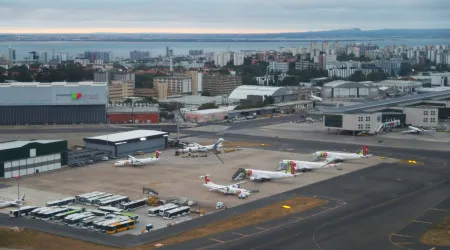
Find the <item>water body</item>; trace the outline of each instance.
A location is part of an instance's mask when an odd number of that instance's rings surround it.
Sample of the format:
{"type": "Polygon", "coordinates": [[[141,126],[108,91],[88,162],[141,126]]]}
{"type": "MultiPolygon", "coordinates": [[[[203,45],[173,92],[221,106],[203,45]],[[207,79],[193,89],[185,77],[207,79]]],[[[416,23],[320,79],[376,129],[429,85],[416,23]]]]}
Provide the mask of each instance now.
{"type": "MultiPolygon", "coordinates": [[[[20,60],[28,56],[28,52],[35,51],[40,53],[47,52],[50,58],[53,52],[56,54],[63,53],[69,53],[70,57],[88,50],[93,51],[111,51],[114,57],[129,57],[129,52],[133,50],[141,50],[150,51],[152,56],[165,55],[166,45],[173,49],[175,55],[182,55],[187,54],[190,49],[202,49],[206,52],[238,51],[243,50],[278,50],[282,47],[310,47],[310,41],[281,41],[247,42],[243,41],[229,42],[213,42],[209,41],[205,42],[108,42],[100,41],[96,42],[92,41],[60,41],[42,42],[38,41],[28,42],[30,41],[23,42],[14,41],[10,42],[0,42],[0,54],[7,57],[8,53],[8,45],[16,49],[16,58],[20,60]]],[[[439,45],[450,44],[450,38],[435,38],[415,39],[411,38],[405,39],[400,38],[398,39],[389,38],[385,39],[378,39],[374,40],[362,39],[360,40],[369,43],[376,44],[381,47],[393,45],[421,46],[424,45],[439,45]]],[[[345,44],[346,42],[340,40],[340,44],[345,44]]],[[[334,39],[326,39],[330,42],[334,39]]]]}

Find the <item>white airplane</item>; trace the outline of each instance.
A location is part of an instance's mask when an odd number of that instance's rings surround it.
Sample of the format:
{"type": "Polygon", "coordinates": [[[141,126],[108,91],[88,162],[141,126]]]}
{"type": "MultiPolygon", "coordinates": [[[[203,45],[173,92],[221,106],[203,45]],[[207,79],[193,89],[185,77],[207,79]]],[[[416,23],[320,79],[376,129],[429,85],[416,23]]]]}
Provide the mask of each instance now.
{"type": "Polygon", "coordinates": [[[312,171],[312,169],[318,169],[322,168],[335,167],[339,170],[341,169],[337,166],[341,165],[338,163],[333,159],[329,158],[322,162],[299,161],[289,160],[284,160],[280,161],[277,169],[278,171],[282,170],[286,170],[288,167],[293,166],[297,172],[298,171],[303,172],[312,171]]]}
{"type": "Polygon", "coordinates": [[[244,183],[246,181],[224,186],[226,185],[221,185],[213,183],[209,178],[209,174],[204,176],[200,176],[200,178],[204,178],[205,182],[203,185],[204,186],[210,189],[209,190],[209,191],[213,191],[220,192],[226,194],[238,195],[238,197],[243,199],[244,198],[248,197],[251,193],[251,192],[245,189],[240,188],[240,184],[244,183]]]}
{"type": "Polygon", "coordinates": [[[431,133],[436,131],[434,130],[427,130],[411,126],[409,126],[407,131],[403,131],[400,133],[416,134],[427,133],[431,133]]]}
{"type": "Polygon", "coordinates": [[[156,162],[160,160],[160,151],[156,151],[155,154],[150,157],[151,158],[138,159],[134,157],[129,155],[127,160],[120,160],[115,163],[114,166],[118,167],[129,166],[135,166],[148,165],[156,162]]]}
{"type": "Polygon", "coordinates": [[[356,159],[362,158],[366,158],[369,156],[368,151],[368,146],[364,146],[362,150],[358,153],[335,152],[331,151],[318,151],[313,154],[314,160],[315,161],[321,158],[328,159],[332,159],[336,162],[341,162],[345,160],[356,159]]]}
{"type": "Polygon", "coordinates": [[[232,179],[236,181],[239,180],[246,178],[250,179],[251,181],[260,182],[269,181],[273,179],[278,179],[282,178],[295,177],[301,174],[295,174],[295,169],[291,164],[289,173],[287,168],[286,171],[271,171],[259,170],[249,169],[239,168],[237,172],[233,175],[232,179]]]}
{"type": "Polygon", "coordinates": [[[315,100],[313,101],[322,102],[323,100],[323,98],[319,98],[321,97],[316,96],[311,93],[311,99],[315,100]]]}
{"type": "Polygon", "coordinates": [[[225,140],[222,138],[218,138],[218,141],[215,143],[210,145],[204,146],[201,145],[195,142],[193,146],[188,146],[182,149],[179,149],[178,152],[180,153],[199,152],[204,152],[213,151],[218,152],[219,150],[219,148],[223,147],[222,142],[225,140]]]}
{"type": "Polygon", "coordinates": [[[20,200],[0,200],[0,208],[4,208],[13,206],[14,207],[22,206],[24,204],[25,200],[25,193],[20,200]]]}

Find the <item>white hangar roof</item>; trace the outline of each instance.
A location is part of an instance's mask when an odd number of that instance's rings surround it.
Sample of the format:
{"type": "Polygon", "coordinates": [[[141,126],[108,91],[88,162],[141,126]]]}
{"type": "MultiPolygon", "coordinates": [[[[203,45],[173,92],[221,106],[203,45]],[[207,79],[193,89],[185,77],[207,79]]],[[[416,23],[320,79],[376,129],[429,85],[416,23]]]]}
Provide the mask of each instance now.
{"type": "Polygon", "coordinates": [[[251,85],[242,85],[233,90],[233,92],[229,95],[228,99],[246,99],[248,95],[252,95],[265,96],[263,95],[272,96],[281,95],[294,94],[295,92],[294,90],[284,87],[259,86],[251,85]]]}

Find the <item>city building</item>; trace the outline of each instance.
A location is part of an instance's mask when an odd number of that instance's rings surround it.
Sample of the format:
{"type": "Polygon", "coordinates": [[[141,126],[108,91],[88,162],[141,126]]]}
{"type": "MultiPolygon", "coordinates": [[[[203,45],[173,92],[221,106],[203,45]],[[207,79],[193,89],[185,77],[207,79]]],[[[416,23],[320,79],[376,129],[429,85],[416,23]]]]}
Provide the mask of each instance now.
{"type": "Polygon", "coordinates": [[[157,104],[133,103],[133,105],[129,104],[124,104],[116,105],[112,104],[108,106],[107,111],[108,122],[112,124],[151,124],[159,122],[159,107],[157,104]]]}
{"type": "Polygon", "coordinates": [[[208,95],[215,96],[224,95],[228,96],[235,88],[242,85],[242,79],[240,76],[232,75],[210,74],[206,74],[203,76],[202,89],[203,87],[202,93],[206,92],[210,94],[208,95]]]}
{"type": "Polygon", "coordinates": [[[235,52],[233,56],[233,63],[235,66],[239,66],[244,64],[244,59],[245,57],[244,53],[237,53],[235,52]]]}
{"type": "Polygon", "coordinates": [[[323,84],[321,96],[327,98],[349,98],[370,97],[377,97],[379,94],[378,90],[378,86],[375,85],[371,82],[356,82],[339,80],[323,84]]]}
{"type": "Polygon", "coordinates": [[[221,52],[223,53],[219,53],[215,54],[214,61],[216,66],[221,67],[225,66],[225,65],[233,59],[233,55],[232,52],[221,52]]]}
{"type": "Polygon", "coordinates": [[[130,51],[130,60],[134,61],[138,61],[149,60],[151,58],[150,53],[149,51],[143,51],[133,50],[135,51],[130,51]]]}
{"type": "Polygon", "coordinates": [[[192,95],[192,78],[188,76],[182,75],[173,75],[175,76],[164,77],[160,77],[154,78],[154,86],[157,91],[159,99],[165,99],[170,96],[177,95],[192,95]]]}
{"type": "Polygon", "coordinates": [[[379,86],[380,87],[388,87],[396,89],[402,94],[407,94],[411,93],[416,92],[416,90],[422,87],[422,82],[418,81],[414,81],[396,80],[385,80],[378,82],[372,84],[379,86]]]}
{"type": "Polygon", "coordinates": [[[310,62],[305,60],[302,60],[295,63],[295,69],[298,70],[303,71],[301,70],[311,69],[315,69],[317,68],[317,64],[313,63],[310,62]]]}
{"type": "Polygon", "coordinates": [[[135,83],[135,74],[133,73],[120,72],[110,71],[103,72],[94,72],[94,82],[103,82],[108,83],[108,91],[109,97],[108,95],[110,101],[122,101],[134,95],[135,83]]]}
{"type": "Polygon", "coordinates": [[[100,136],[90,137],[84,138],[85,146],[86,148],[91,149],[106,151],[108,152],[110,157],[125,157],[129,155],[135,155],[139,151],[149,153],[154,152],[157,150],[162,150],[167,148],[168,144],[168,137],[169,133],[160,131],[148,130],[133,130],[135,131],[130,131],[118,133],[108,134],[100,136]]]}
{"type": "Polygon", "coordinates": [[[200,92],[201,94],[202,88],[203,74],[202,72],[191,70],[193,71],[186,71],[185,74],[186,76],[191,77],[192,81],[192,95],[199,95],[200,92]]]}
{"type": "Polygon", "coordinates": [[[371,133],[378,133],[382,128],[382,123],[391,121],[394,119],[405,121],[400,125],[405,126],[409,125],[421,127],[436,127],[438,124],[438,119],[442,119],[450,117],[450,101],[447,100],[450,98],[450,90],[411,95],[377,101],[368,102],[360,104],[335,108],[331,108],[324,110],[323,126],[329,129],[344,130],[357,132],[358,131],[367,131],[371,133]]]}
{"type": "Polygon", "coordinates": [[[196,50],[192,49],[190,50],[189,51],[189,56],[199,56],[203,55],[204,51],[202,49],[198,49],[196,50]]]}
{"type": "Polygon", "coordinates": [[[8,50],[8,57],[9,65],[13,65],[16,60],[16,52],[14,48],[9,47],[8,50]]]}
{"type": "Polygon", "coordinates": [[[134,96],[137,97],[147,97],[156,98],[158,97],[158,93],[156,89],[154,88],[135,88],[134,91],[134,96]]]}
{"type": "Polygon", "coordinates": [[[289,63],[287,62],[269,62],[269,65],[267,67],[267,73],[272,73],[276,72],[287,73],[289,70],[289,63]]]}
{"type": "Polygon", "coordinates": [[[265,98],[265,96],[269,96],[274,98],[274,103],[278,103],[287,102],[297,101],[298,95],[298,90],[293,88],[285,87],[258,86],[250,85],[243,85],[234,89],[232,93],[228,97],[229,102],[235,102],[236,100],[247,99],[249,95],[252,96],[260,96],[265,98]]]}
{"type": "Polygon", "coordinates": [[[401,65],[404,61],[403,58],[390,58],[392,59],[387,59],[379,60],[375,62],[375,66],[381,69],[387,74],[391,76],[394,76],[399,75],[400,71],[401,65]]]}
{"type": "Polygon", "coordinates": [[[86,51],[84,54],[84,58],[90,60],[90,63],[95,63],[97,59],[98,60],[102,60],[102,62],[107,63],[108,63],[113,60],[111,52],[106,52],[90,51],[86,51]]]}
{"type": "Polygon", "coordinates": [[[0,83],[0,125],[22,125],[66,124],[97,124],[106,122],[106,107],[108,100],[108,93],[106,83],[82,82],[69,83],[67,82],[43,83],[35,82],[16,82],[12,83],[0,83]]]}
{"type": "Polygon", "coordinates": [[[4,178],[6,179],[35,174],[59,169],[64,166],[67,166],[68,162],[68,155],[67,157],[68,146],[67,141],[57,140],[34,140],[30,141],[13,141],[0,143],[0,178],[4,178]]]}

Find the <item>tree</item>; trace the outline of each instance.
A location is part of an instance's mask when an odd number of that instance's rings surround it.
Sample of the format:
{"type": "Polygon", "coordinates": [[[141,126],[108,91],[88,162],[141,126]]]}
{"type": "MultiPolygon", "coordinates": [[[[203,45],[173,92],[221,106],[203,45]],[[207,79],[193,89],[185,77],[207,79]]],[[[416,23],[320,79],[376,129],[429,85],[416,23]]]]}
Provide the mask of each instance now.
{"type": "Polygon", "coordinates": [[[273,96],[265,95],[264,96],[264,105],[267,105],[274,104],[275,100],[273,96]]]}
{"type": "Polygon", "coordinates": [[[298,86],[300,82],[297,76],[287,76],[280,82],[279,86],[298,86]]]}
{"type": "Polygon", "coordinates": [[[246,57],[245,56],[243,65],[247,66],[250,65],[251,65],[252,59],[251,57],[246,57]]]}
{"type": "Polygon", "coordinates": [[[201,94],[203,96],[211,96],[210,92],[206,90],[203,90],[201,94]]]}
{"type": "Polygon", "coordinates": [[[219,107],[215,104],[216,103],[211,102],[212,103],[207,103],[203,104],[198,107],[198,110],[215,109],[219,107]]]}
{"type": "Polygon", "coordinates": [[[378,71],[376,72],[370,72],[367,76],[367,80],[370,81],[378,82],[379,81],[386,80],[388,78],[386,73],[383,71],[378,71]]]}
{"type": "Polygon", "coordinates": [[[358,70],[348,78],[350,79],[348,80],[358,82],[362,81],[366,81],[366,77],[361,70],[358,70]]]}
{"type": "Polygon", "coordinates": [[[124,100],[123,103],[124,104],[132,104],[132,99],[130,98],[128,98],[124,100]]]}
{"type": "Polygon", "coordinates": [[[229,68],[220,68],[218,72],[219,74],[224,75],[229,75],[230,73],[228,69],[229,68]]]}
{"type": "Polygon", "coordinates": [[[258,83],[252,76],[248,75],[243,75],[242,77],[241,75],[242,81],[242,85],[258,85],[258,83]]]}
{"type": "Polygon", "coordinates": [[[400,68],[399,75],[402,76],[406,76],[410,75],[412,71],[412,67],[410,63],[406,62],[402,62],[400,68]]]}

